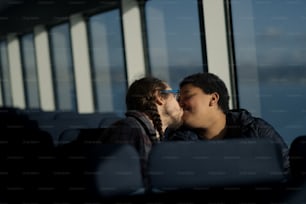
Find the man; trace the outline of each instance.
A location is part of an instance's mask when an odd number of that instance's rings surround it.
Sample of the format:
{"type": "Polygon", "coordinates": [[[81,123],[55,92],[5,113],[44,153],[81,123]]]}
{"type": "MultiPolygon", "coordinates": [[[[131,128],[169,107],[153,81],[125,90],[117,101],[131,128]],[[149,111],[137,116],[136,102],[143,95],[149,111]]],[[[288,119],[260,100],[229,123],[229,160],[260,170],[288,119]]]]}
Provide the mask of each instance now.
{"type": "Polygon", "coordinates": [[[194,141],[201,140],[229,139],[234,138],[270,138],[281,146],[283,154],[284,168],[289,169],[288,147],[276,130],[267,122],[260,118],[254,117],[246,110],[242,109],[233,110],[229,110],[229,96],[228,91],[223,81],[217,76],[211,73],[198,73],[186,77],[180,84],[180,97],[179,101],[180,105],[183,109],[183,115],[182,117],[184,125],[183,125],[175,131],[170,130],[167,134],[166,139],[171,141],[180,140],[190,140],[194,141]]]}

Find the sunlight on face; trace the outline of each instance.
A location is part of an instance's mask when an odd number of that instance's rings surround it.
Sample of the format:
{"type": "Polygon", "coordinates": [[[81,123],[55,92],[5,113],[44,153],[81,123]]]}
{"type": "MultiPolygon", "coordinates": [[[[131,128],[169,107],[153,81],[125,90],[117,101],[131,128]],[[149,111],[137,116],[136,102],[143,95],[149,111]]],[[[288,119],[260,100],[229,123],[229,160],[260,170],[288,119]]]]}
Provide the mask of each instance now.
{"type": "Polygon", "coordinates": [[[209,110],[210,108],[209,103],[212,95],[206,94],[199,88],[190,84],[187,84],[181,88],[180,97],[180,104],[183,109],[183,117],[182,117],[185,124],[194,128],[205,128],[210,113],[209,110]]]}

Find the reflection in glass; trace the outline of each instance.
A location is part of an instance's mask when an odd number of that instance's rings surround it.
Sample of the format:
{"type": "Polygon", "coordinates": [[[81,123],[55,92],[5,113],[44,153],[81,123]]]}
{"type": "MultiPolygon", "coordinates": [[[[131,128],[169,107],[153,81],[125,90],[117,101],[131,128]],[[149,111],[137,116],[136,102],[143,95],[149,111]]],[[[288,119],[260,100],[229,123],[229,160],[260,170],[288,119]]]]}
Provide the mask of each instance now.
{"type": "Polygon", "coordinates": [[[39,98],[38,79],[37,74],[37,70],[35,58],[35,56],[33,34],[28,34],[21,37],[21,53],[23,64],[24,83],[25,87],[26,99],[27,107],[32,108],[39,108],[40,104],[39,98]]]}
{"type": "Polygon", "coordinates": [[[152,74],[164,80],[168,81],[171,86],[175,88],[182,79],[186,76],[197,72],[201,72],[205,71],[203,65],[206,64],[206,59],[202,59],[201,41],[198,8],[197,0],[179,0],[173,1],[153,0],[147,2],[145,7],[147,24],[149,55],[152,74]]]}
{"type": "Polygon", "coordinates": [[[57,109],[63,111],[77,111],[76,98],[75,82],[74,77],[74,73],[72,59],[71,41],[70,37],[69,26],[68,24],[62,24],[52,28],[50,31],[50,37],[52,57],[54,82],[55,94],[57,109]]]}
{"type": "Polygon", "coordinates": [[[98,14],[89,18],[89,20],[90,48],[92,56],[92,60],[93,68],[92,72],[96,109],[97,111],[102,112],[114,111],[120,113],[125,112],[125,97],[127,85],[123,52],[122,33],[120,23],[120,15],[119,10],[114,10],[98,14]]]}
{"type": "Polygon", "coordinates": [[[3,100],[3,105],[8,106],[12,106],[12,98],[11,87],[10,82],[11,84],[10,77],[10,73],[8,61],[7,46],[6,42],[2,41],[1,43],[0,41],[0,75],[1,85],[1,89],[3,100]]]}
{"type": "Polygon", "coordinates": [[[258,115],[270,122],[285,139],[289,145],[293,138],[306,132],[306,68],[306,29],[305,25],[306,1],[278,0],[271,0],[267,2],[261,1],[241,0],[231,2],[234,34],[236,60],[238,75],[238,81],[240,106],[252,110],[254,114],[258,115]]]}

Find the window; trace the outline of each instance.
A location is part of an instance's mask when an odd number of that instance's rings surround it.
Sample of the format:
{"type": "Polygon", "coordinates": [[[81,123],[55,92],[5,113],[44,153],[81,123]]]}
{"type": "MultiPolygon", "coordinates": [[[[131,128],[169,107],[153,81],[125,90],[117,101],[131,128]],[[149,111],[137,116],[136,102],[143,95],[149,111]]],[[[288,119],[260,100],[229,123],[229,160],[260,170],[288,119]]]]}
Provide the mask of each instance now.
{"type": "Polygon", "coordinates": [[[242,108],[246,108],[252,111],[254,115],[260,116],[272,124],[276,129],[284,138],[289,145],[293,138],[299,135],[306,133],[306,91],[306,57],[306,29],[305,24],[306,14],[306,1],[279,0],[261,1],[245,0],[231,1],[234,36],[234,43],[237,69],[238,81],[239,101],[242,108]]]}
{"type": "Polygon", "coordinates": [[[28,34],[21,37],[21,53],[23,65],[23,72],[24,78],[26,99],[26,103],[28,108],[39,108],[40,106],[39,93],[38,82],[37,69],[35,55],[34,45],[33,34],[28,34]]]}
{"type": "Polygon", "coordinates": [[[168,1],[162,0],[153,0],[147,2],[145,8],[147,24],[148,48],[151,73],[155,76],[167,81],[173,88],[177,87],[179,82],[186,76],[198,72],[206,71],[206,59],[202,59],[201,36],[200,34],[204,32],[200,29],[198,6],[198,0],[192,0],[188,1],[184,0],[168,1]]]}
{"type": "Polygon", "coordinates": [[[72,53],[70,35],[69,26],[68,22],[51,28],[50,33],[50,38],[52,61],[53,67],[54,86],[56,102],[56,108],[61,111],[77,111],[75,83],[74,76],[73,64],[72,59],[72,53]]]}
{"type": "Polygon", "coordinates": [[[121,113],[125,112],[125,97],[127,86],[125,66],[124,60],[121,24],[120,23],[120,15],[119,10],[113,10],[107,12],[98,14],[90,17],[88,24],[90,43],[91,57],[93,69],[92,72],[96,110],[99,112],[115,111],[121,113]]]}

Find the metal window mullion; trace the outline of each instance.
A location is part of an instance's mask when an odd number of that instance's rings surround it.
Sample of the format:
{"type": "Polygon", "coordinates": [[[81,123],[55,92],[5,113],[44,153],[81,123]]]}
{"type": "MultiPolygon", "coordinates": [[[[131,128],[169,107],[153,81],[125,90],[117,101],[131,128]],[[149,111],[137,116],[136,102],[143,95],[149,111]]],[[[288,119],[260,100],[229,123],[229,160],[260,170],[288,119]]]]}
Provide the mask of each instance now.
{"type": "Polygon", "coordinates": [[[18,37],[14,34],[10,34],[7,36],[8,44],[8,55],[11,83],[12,93],[13,105],[14,107],[24,109],[25,107],[25,96],[22,69],[20,51],[20,43],[18,37]]]}

